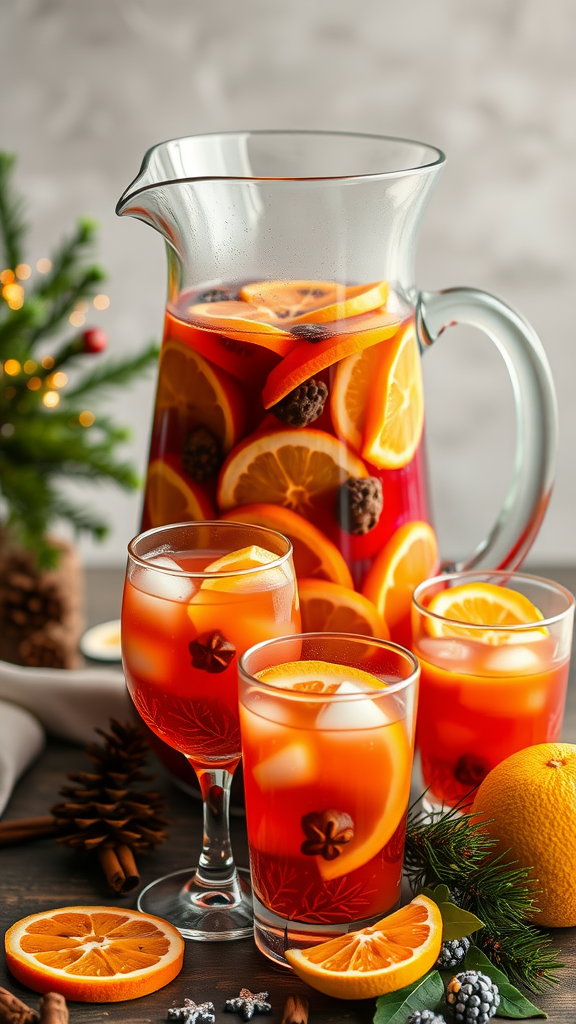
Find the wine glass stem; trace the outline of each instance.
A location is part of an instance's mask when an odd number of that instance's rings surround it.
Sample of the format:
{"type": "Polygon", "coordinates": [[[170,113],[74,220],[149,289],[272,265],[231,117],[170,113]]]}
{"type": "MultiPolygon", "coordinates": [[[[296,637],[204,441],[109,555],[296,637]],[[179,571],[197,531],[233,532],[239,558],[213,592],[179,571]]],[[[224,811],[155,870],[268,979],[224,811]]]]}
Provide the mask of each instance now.
{"type": "Polygon", "coordinates": [[[231,845],[229,826],[229,813],[230,795],[233,773],[225,769],[205,769],[195,766],[203,800],[203,845],[196,876],[197,881],[210,886],[221,885],[231,881],[236,874],[236,870],[231,845]]]}

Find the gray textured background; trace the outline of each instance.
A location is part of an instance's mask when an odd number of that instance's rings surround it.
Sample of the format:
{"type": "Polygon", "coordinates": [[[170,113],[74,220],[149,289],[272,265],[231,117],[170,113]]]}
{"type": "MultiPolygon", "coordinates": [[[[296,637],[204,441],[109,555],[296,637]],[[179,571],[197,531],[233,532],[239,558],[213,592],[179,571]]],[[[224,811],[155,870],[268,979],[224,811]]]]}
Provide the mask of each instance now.
{"type": "MultiPolygon", "coordinates": [[[[573,327],[575,195],[576,6],[569,0],[353,0],[0,0],[0,145],[19,154],[19,184],[27,194],[33,227],[30,260],[35,262],[81,213],[96,216],[101,224],[100,256],[109,273],[110,310],[90,318],[109,332],[114,352],[134,351],[161,331],[165,286],[164,251],[160,239],[140,223],[114,218],[114,204],[151,144],[178,135],[239,128],[327,128],[402,135],[436,143],[448,153],[448,163],[429,208],[421,235],[418,282],[427,289],[467,283],[493,291],[521,310],[540,333],[552,366],[559,398],[561,439],[555,494],[530,560],[576,563],[575,390],[576,348],[573,327]]],[[[477,543],[490,524],[505,491],[511,467],[514,432],[510,388],[503,365],[489,341],[459,327],[447,333],[425,359],[429,437],[436,518],[444,557],[460,556],[477,543]]],[[[114,528],[104,546],[83,545],[87,563],[122,564],[126,542],[137,529],[140,499],[97,487],[83,497],[106,511],[114,528]]],[[[116,404],[115,415],[134,429],[129,454],[144,468],[153,395],[153,378],[134,386],[116,404]]]]}

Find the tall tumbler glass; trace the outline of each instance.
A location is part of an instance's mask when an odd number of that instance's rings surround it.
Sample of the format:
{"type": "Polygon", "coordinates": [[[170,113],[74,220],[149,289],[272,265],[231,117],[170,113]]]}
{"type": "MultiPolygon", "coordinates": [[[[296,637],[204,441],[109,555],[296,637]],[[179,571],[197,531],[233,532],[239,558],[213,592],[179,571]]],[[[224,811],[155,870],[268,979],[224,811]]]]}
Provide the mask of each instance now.
{"type": "Polygon", "coordinates": [[[466,572],[443,575],[426,581],[414,591],[412,612],[413,648],[422,668],[418,722],[418,745],[421,756],[423,780],[428,790],[427,799],[430,806],[454,805],[469,795],[494,766],[515,752],[533,744],[556,741],[560,738],[568,679],[574,612],[574,597],[556,582],[520,573],[466,572]]]}
{"type": "Polygon", "coordinates": [[[238,715],[237,658],[253,643],[299,631],[300,621],[290,541],[273,531],[236,523],[205,522],[177,524],[148,531],[130,542],[122,612],[122,653],[128,688],[140,716],[156,735],[188,758],[198,777],[204,805],[204,838],[198,866],[168,875],[148,885],[139,896],[138,909],[159,915],[177,926],[185,938],[201,940],[237,939],[252,934],[253,922],[248,872],[235,867],[230,841],[228,816],[230,785],[241,754],[238,715]]]}
{"type": "Polygon", "coordinates": [[[240,660],[240,711],[247,818],[257,946],[271,959],[286,966],[285,949],[309,946],[339,934],[374,923],[398,903],[413,752],[414,727],[419,669],[415,656],[395,644],[362,636],[334,633],[312,633],[268,641],[252,647],[240,660]]]}

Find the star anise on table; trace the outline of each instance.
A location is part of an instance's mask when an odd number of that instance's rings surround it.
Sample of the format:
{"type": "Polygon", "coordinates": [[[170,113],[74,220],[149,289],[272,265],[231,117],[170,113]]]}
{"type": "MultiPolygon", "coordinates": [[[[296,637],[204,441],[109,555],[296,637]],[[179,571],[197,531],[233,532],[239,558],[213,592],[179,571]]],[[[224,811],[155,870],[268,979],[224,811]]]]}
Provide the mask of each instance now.
{"type": "Polygon", "coordinates": [[[189,998],[185,998],[183,1007],[168,1009],[168,1020],[176,1020],[183,1021],[187,1024],[215,1024],[215,1008],[213,1003],[209,1001],[198,1004],[189,998]]]}
{"type": "Polygon", "coordinates": [[[201,633],[195,640],[188,644],[193,667],[212,673],[221,673],[229,666],[236,653],[235,646],[219,631],[201,633]]]}
{"type": "Polygon", "coordinates": [[[326,860],[333,860],[341,854],[344,846],[354,838],[354,821],[347,813],[332,809],[321,812],[311,812],[303,816],[301,822],[306,839],[301,846],[301,852],[306,855],[315,856],[321,856],[326,860]]]}
{"type": "Polygon", "coordinates": [[[225,1005],[225,1011],[230,1012],[240,1012],[244,1021],[250,1021],[255,1013],[262,1014],[271,1012],[271,1004],[267,1002],[268,996],[268,992],[252,993],[248,988],[242,988],[238,997],[227,999],[225,1005]]]}

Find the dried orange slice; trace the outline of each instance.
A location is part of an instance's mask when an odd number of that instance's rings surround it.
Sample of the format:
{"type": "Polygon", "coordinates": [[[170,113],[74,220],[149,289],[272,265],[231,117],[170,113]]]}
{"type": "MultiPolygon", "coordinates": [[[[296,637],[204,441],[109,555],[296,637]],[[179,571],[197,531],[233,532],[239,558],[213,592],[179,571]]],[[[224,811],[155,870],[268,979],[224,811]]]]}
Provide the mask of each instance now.
{"type": "Polygon", "coordinates": [[[160,918],[127,909],[119,909],[103,906],[77,906],[42,912],[19,920],[7,932],[5,938],[6,961],[11,972],[18,981],[37,992],[56,991],[69,1000],[84,1002],[112,1002],[138,998],[164,987],[179,974],[183,962],[184,942],[178,930],[160,918]]]}
{"type": "Polygon", "coordinates": [[[434,575],[438,567],[438,548],[434,531],[428,523],[421,521],[411,521],[398,528],[375,560],[366,578],[362,591],[374,604],[387,623],[392,639],[406,645],[410,644],[410,621],[412,594],[417,584],[434,575]]]}
{"type": "Polygon", "coordinates": [[[175,407],[185,418],[187,428],[200,425],[208,428],[221,442],[223,450],[226,454],[240,437],[244,426],[245,412],[243,396],[237,381],[227,373],[213,366],[197,352],[177,340],[168,340],[164,345],[160,356],[159,379],[156,401],[156,412],[175,407]]]}
{"type": "Polygon", "coordinates": [[[330,631],[360,634],[389,640],[389,631],[383,618],[369,599],[353,590],[333,582],[317,579],[299,578],[298,585],[303,632],[319,632],[330,631]]]}
{"type": "Polygon", "coordinates": [[[431,635],[467,637],[476,641],[494,645],[529,642],[549,635],[548,629],[544,626],[533,629],[507,630],[501,627],[530,625],[544,619],[541,611],[525,596],[517,591],[501,586],[479,581],[447,589],[435,594],[428,606],[429,611],[446,619],[454,620],[454,628],[439,619],[427,618],[427,629],[431,635]],[[467,629],[458,623],[486,626],[486,629],[467,629]],[[490,626],[499,627],[491,631],[490,626]]]}
{"type": "Polygon", "coordinates": [[[322,370],[351,355],[388,338],[397,332],[401,322],[399,315],[391,313],[375,311],[346,319],[331,325],[329,337],[318,342],[300,341],[294,349],[275,367],[269,373],[262,394],[263,408],[270,408],[303,382],[322,370]]]}
{"type": "Polygon", "coordinates": [[[424,419],[424,400],[420,354],[414,325],[410,323],[386,349],[372,388],[366,416],[362,453],[363,457],[378,467],[391,469],[403,467],[413,458],[422,434],[424,419]]]}
{"type": "Polygon", "coordinates": [[[380,363],[384,353],[392,342],[390,340],[371,346],[344,359],[338,364],[331,392],[330,405],[331,415],[337,434],[358,452],[362,451],[369,399],[372,392],[380,363]]]}
{"type": "Polygon", "coordinates": [[[289,281],[277,280],[250,283],[240,290],[240,298],[260,308],[261,313],[291,324],[311,322],[326,323],[365,313],[384,305],[388,296],[388,283],[384,282],[355,286],[344,286],[335,282],[298,280],[289,281]]]}
{"type": "Polygon", "coordinates": [[[288,537],[293,546],[293,559],[297,577],[313,577],[332,581],[348,588],[353,588],[352,576],[345,561],[337,547],[325,536],[323,532],[303,517],[289,508],[263,502],[235,508],[221,515],[222,519],[235,521],[256,525],[275,530],[288,537]]]}
{"type": "Polygon", "coordinates": [[[146,484],[145,503],[151,528],[186,521],[193,522],[216,518],[211,503],[199,484],[183,476],[179,471],[177,458],[167,455],[164,460],[156,459],[149,465],[146,484]]]}
{"type": "Polygon", "coordinates": [[[285,329],[268,321],[275,318],[270,312],[250,303],[236,300],[224,300],[219,302],[195,304],[188,308],[187,315],[193,326],[214,331],[240,341],[246,341],[263,346],[281,356],[287,354],[298,341],[285,329]]]}
{"type": "Polygon", "coordinates": [[[442,942],[442,920],[439,908],[432,900],[422,895],[417,897],[409,904],[370,927],[340,936],[303,950],[290,949],[286,950],[286,958],[298,977],[324,994],[341,999],[363,999],[395,991],[408,985],[424,975],[436,961],[442,942]]]}
{"type": "Polygon", "coordinates": [[[337,439],[321,430],[304,428],[279,430],[272,433],[252,435],[232,451],[221,470],[218,486],[217,501],[222,510],[259,502],[274,503],[304,514],[330,510],[335,498],[337,488],[349,477],[364,477],[368,474],[364,464],[337,439]]]}

